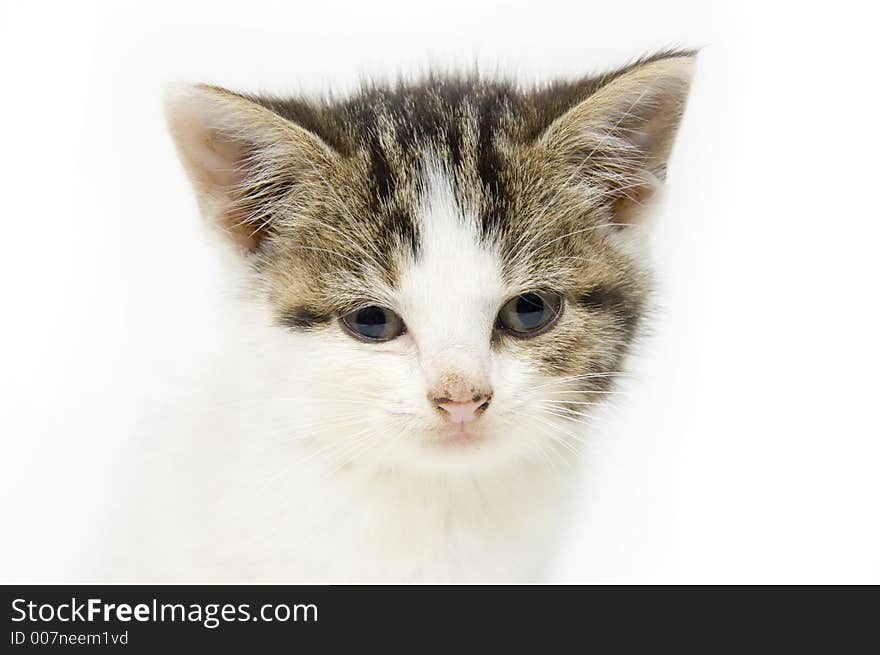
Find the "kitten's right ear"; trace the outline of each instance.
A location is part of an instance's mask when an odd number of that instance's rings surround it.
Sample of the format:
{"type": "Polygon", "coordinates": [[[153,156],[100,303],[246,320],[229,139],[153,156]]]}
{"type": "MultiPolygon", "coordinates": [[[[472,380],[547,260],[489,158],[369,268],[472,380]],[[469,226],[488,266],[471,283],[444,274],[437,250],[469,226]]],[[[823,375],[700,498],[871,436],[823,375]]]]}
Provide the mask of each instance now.
{"type": "Polygon", "coordinates": [[[291,194],[319,183],[321,172],[336,158],[336,153],[317,136],[247,98],[218,87],[198,85],[170,88],[166,94],[166,114],[170,131],[182,162],[195,189],[202,214],[222,230],[234,244],[246,252],[255,252],[271,228],[274,208],[291,194]]]}
{"type": "Polygon", "coordinates": [[[695,64],[695,52],[674,52],[647,59],[600,79],[598,88],[554,120],[540,137],[539,142],[556,165],[565,184],[587,180],[603,188],[602,201],[611,208],[611,217],[617,227],[639,224],[649,212],[650,201],[660,187],[687,99],[695,64]]]}

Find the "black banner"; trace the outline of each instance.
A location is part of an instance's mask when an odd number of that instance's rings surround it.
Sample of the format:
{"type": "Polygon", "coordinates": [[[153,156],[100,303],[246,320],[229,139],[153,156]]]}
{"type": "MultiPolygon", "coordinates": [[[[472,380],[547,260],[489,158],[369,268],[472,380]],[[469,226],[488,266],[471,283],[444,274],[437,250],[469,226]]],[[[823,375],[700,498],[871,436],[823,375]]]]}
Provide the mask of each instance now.
{"type": "Polygon", "coordinates": [[[675,648],[688,644],[714,649],[724,647],[748,648],[773,646],[788,649],[797,641],[836,652],[853,652],[877,648],[877,588],[735,587],[604,587],[364,586],[342,587],[267,586],[2,586],[6,630],[2,652],[30,652],[48,649],[124,650],[132,653],[218,648],[249,653],[253,648],[316,649],[327,653],[353,644],[374,649],[397,643],[415,651],[440,645],[470,652],[476,642],[535,647],[539,652],[612,646],[614,650],[675,648]]]}

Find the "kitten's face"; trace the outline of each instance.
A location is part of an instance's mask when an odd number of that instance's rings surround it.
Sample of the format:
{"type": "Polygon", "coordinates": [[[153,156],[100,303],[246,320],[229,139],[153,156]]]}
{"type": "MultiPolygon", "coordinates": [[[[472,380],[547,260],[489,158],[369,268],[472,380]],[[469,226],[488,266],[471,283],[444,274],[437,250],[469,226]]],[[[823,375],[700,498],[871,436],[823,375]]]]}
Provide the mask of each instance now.
{"type": "Polygon", "coordinates": [[[640,252],[642,210],[663,172],[687,90],[691,57],[669,54],[612,75],[526,94],[510,86],[465,80],[430,80],[418,86],[368,90],[346,102],[318,106],[237,96],[213,88],[194,91],[171,105],[172,127],[207,214],[221,223],[251,262],[258,295],[290,342],[290,385],[308,388],[307,423],[340,459],[433,470],[471,469],[522,459],[554,460],[578,447],[580,428],[608,392],[644,313],[649,282],[640,252]]]}

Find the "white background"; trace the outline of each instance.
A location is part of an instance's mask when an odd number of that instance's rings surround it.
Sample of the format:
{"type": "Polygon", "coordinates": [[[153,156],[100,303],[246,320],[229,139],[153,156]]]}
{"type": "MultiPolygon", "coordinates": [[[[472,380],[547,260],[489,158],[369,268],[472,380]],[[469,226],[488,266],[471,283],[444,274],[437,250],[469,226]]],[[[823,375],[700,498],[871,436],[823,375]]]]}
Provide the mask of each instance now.
{"type": "Polygon", "coordinates": [[[173,347],[196,319],[216,266],[202,240],[193,200],[166,134],[161,112],[161,90],[170,81],[208,81],[259,92],[346,90],[363,77],[418,71],[431,64],[472,66],[518,74],[527,80],[597,71],[666,45],[703,46],[690,105],[671,168],[666,208],[656,221],[654,248],[665,310],[635,367],[638,379],[589,448],[579,510],[555,570],[553,580],[615,582],[880,582],[878,383],[878,264],[876,52],[870,47],[878,21],[857,4],[836,3],[819,12],[802,3],[614,2],[259,2],[6,2],[0,10],[0,64],[2,68],[0,238],[0,582],[81,579],[85,545],[101,538],[100,506],[113,494],[112,471],[132,409],[150,403],[135,379],[158,358],[187,357],[173,347]]]}

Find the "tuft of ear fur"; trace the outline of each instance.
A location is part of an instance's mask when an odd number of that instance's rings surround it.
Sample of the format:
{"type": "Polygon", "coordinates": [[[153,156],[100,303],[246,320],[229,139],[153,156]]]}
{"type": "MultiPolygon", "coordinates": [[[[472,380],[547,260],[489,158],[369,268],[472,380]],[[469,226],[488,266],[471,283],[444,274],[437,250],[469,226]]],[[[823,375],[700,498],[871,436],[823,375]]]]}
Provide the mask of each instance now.
{"type": "Polygon", "coordinates": [[[612,210],[614,224],[621,225],[636,223],[641,219],[665,176],[666,166],[685,107],[695,64],[695,53],[670,53],[638,62],[598,80],[598,87],[589,95],[553,121],[540,137],[538,144],[549,153],[566,183],[582,183],[586,178],[601,183],[603,199],[612,210]]]}
{"type": "Polygon", "coordinates": [[[197,85],[170,88],[166,94],[165,106],[168,125],[182,162],[195,189],[202,214],[223,231],[233,243],[245,252],[255,252],[271,229],[272,215],[279,203],[289,201],[291,194],[320,178],[322,169],[330,164],[337,155],[319,137],[245,97],[219,87],[197,85]]]}

